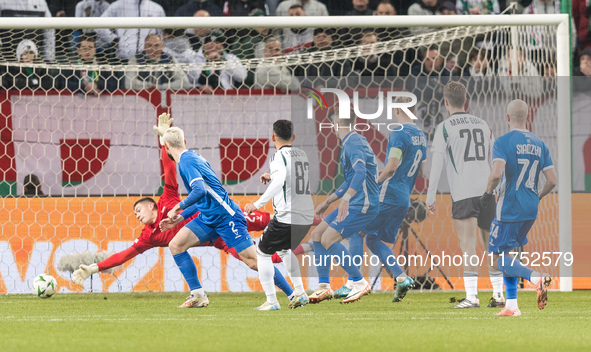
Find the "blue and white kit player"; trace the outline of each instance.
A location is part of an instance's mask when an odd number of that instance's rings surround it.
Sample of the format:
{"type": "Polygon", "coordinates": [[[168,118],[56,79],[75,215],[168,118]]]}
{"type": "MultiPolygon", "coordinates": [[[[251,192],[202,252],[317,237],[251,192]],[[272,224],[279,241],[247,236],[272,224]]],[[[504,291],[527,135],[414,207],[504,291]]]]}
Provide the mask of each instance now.
{"type": "Polygon", "coordinates": [[[494,206],[493,190],[499,186],[496,216],[491,226],[488,249],[493,255],[493,262],[503,274],[506,293],[506,304],[498,316],[521,316],[517,303],[517,286],[519,277],[530,281],[536,286],[538,308],[543,310],[547,301],[547,291],[552,279],[547,274],[536,272],[525,266],[517,259],[510,256],[509,252],[528,243],[527,234],[534,223],[537,216],[539,200],[549,193],[556,186],[557,178],[547,145],[539,138],[525,128],[528,111],[528,106],[523,100],[514,100],[507,106],[507,115],[511,131],[496,140],[493,147],[493,165],[486,191],[480,201],[482,207],[494,206]],[[543,189],[538,192],[538,179],[542,171],[546,179],[543,189]]]}
{"type": "MultiPolygon", "coordinates": [[[[397,262],[392,250],[391,245],[396,242],[397,233],[407,214],[410,204],[410,197],[417,178],[422,176],[426,159],[427,141],[425,134],[415,125],[414,120],[407,116],[405,112],[397,108],[395,112],[397,121],[401,125],[401,129],[390,132],[387,148],[387,162],[384,169],[379,176],[380,192],[379,197],[380,207],[379,214],[366,230],[366,242],[367,246],[393,274],[397,282],[393,302],[399,302],[404,298],[409,289],[413,287],[414,281],[406,275],[397,262]]],[[[396,102],[403,103],[411,101],[409,97],[397,97],[396,102]]],[[[410,110],[414,113],[414,106],[410,110]]]]}
{"type": "Polygon", "coordinates": [[[339,242],[344,238],[349,238],[367,227],[375,218],[379,211],[377,176],[377,167],[374,154],[366,138],[352,130],[356,120],[353,116],[350,120],[340,119],[333,124],[338,138],[342,141],[341,162],[345,180],[339,187],[336,192],[328,196],[325,201],[318,205],[315,211],[318,217],[322,216],[332,202],[341,199],[339,206],[333,211],[313,230],[311,235],[314,246],[315,256],[314,260],[319,276],[319,287],[309,297],[311,303],[316,303],[333,298],[334,294],[330,285],[330,267],[331,261],[338,262],[347,273],[352,282],[352,289],[342,302],[349,303],[359,300],[363,295],[370,293],[370,285],[363,277],[358,266],[364,257],[358,255],[354,259],[350,252],[339,242]]]}
{"type": "MultiPolygon", "coordinates": [[[[234,248],[244,262],[253,270],[257,270],[256,252],[254,243],[247,230],[247,222],[241,210],[236,203],[231,200],[208,162],[200,155],[194,151],[186,150],[183,130],[176,127],[171,127],[163,134],[163,141],[168,155],[177,162],[180,175],[189,194],[186,198],[177,204],[168,214],[168,219],[164,219],[161,223],[161,228],[170,228],[199,211],[199,215],[183,227],[176,235],[169,244],[169,248],[177,265],[191,289],[191,296],[178,308],[198,308],[207,306],[209,301],[199,281],[195,264],[186,249],[221,237],[229,248],[234,248]]],[[[275,273],[285,280],[277,269],[275,273]]],[[[293,295],[293,290],[289,286],[289,290],[293,295]]]]}

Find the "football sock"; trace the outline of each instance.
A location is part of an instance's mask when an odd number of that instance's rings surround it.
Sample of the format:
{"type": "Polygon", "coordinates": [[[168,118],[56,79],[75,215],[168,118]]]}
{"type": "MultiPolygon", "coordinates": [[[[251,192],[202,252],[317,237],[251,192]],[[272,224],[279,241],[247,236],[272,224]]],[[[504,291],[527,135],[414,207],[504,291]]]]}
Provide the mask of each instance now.
{"type": "Polygon", "coordinates": [[[196,267],[194,262],[189,253],[186,251],[172,256],[175,261],[187,283],[191,291],[198,289],[202,287],[199,281],[196,267]]]}
{"type": "Polygon", "coordinates": [[[294,255],[299,255],[304,253],[305,251],[304,247],[302,246],[304,245],[300,245],[294,249],[293,252],[294,255]]]}
{"type": "Polygon", "coordinates": [[[507,297],[505,308],[509,310],[513,310],[517,309],[517,291],[518,277],[513,277],[503,276],[506,292],[506,299],[507,297]]]}
{"type": "Polygon", "coordinates": [[[520,277],[529,281],[531,281],[531,277],[533,270],[523,265],[522,265],[520,261],[511,257],[499,257],[497,264],[498,269],[504,273],[504,276],[515,277],[520,277]]]}
{"type": "Polygon", "coordinates": [[[203,288],[198,288],[200,289],[191,290],[191,295],[198,297],[203,297],[205,296],[205,292],[204,292],[203,288]]]}
{"type": "Polygon", "coordinates": [[[497,270],[490,268],[489,269],[489,273],[491,282],[493,289],[493,298],[498,299],[503,297],[503,273],[497,270]]]}
{"type": "Polygon", "coordinates": [[[322,245],[320,241],[313,241],[314,249],[314,263],[316,267],[319,278],[319,283],[326,283],[326,284],[330,283],[329,276],[330,269],[328,265],[328,253],[322,245]]]}
{"type": "Polygon", "coordinates": [[[273,265],[271,256],[263,254],[257,252],[257,262],[259,278],[263,289],[266,295],[268,302],[273,303],[277,302],[276,291],[275,289],[274,278],[276,268],[273,265]]]}
{"type": "Polygon", "coordinates": [[[466,297],[469,301],[474,302],[476,301],[477,297],[478,274],[476,272],[464,271],[464,276],[463,276],[466,293],[466,297]]]}
{"type": "Polygon", "coordinates": [[[540,281],[542,277],[542,274],[538,272],[533,272],[531,275],[530,279],[529,281],[533,283],[536,287],[540,281]]]}
{"type": "Polygon", "coordinates": [[[297,258],[291,250],[279,252],[279,255],[284,263],[288,274],[294,286],[294,290],[296,295],[300,295],[305,292],[301,275],[299,262],[297,258]]]}
{"type": "MultiPolygon", "coordinates": [[[[349,245],[349,251],[354,264],[360,263],[359,268],[363,257],[364,248],[363,237],[359,233],[355,233],[348,239],[349,245]]],[[[352,283],[353,281],[351,277],[348,277],[347,283],[351,282],[351,285],[345,287],[352,288],[352,283]]]]}
{"type": "Polygon", "coordinates": [[[339,257],[340,262],[341,266],[348,274],[350,279],[355,282],[359,281],[363,279],[363,277],[358,267],[353,264],[350,252],[339,242],[334,242],[327,250],[330,255],[335,257],[339,257]]]}
{"type": "MultiPolygon", "coordinates": [[[[399,266],[391,248],[382,241],[375,235],[367,235],[367,239],[366,242],[369,248],[392,273],[396,278],[401,277],[404,273],[401,267],[399,266]]],[[[402,280],[406,278],[405,274],[402,280]]]]}
{"type": "Polygon", "coordinates": [[[283,275],[279,270],[277,267],[273,266],[274,268],[274,275],[273,280],[274,284],[278,287],[290,298],[293,294],[293,289],[289,284],[283,275]]]}

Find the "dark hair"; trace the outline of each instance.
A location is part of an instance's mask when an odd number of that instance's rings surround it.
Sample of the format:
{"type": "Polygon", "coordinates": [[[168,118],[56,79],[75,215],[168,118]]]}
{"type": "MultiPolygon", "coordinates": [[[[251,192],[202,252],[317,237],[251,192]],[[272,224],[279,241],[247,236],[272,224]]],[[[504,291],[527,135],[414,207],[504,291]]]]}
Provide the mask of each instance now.
{"type": "Polygon", "coordinates": [[[78,40],[77,46],[80,47],[81,43],[84,42],[91,42],[96,45],[96,34],[94,33],[87,33],[82,35],[81,35],[78,40]]]}
{"type": "Polygon", "coordinates": [[[296,9],[300,8],[300,9],[304,10],[302,5],[298,4],[293,4],[295,5],[291,5],[288,10],[296,9]]]}
{"type": "Polygon", "coordinates": [[[273,127],[273,131],[276,136],[285,141],[291,141],[291,139],[293,135],[293,124],[291,121],[287,120],[278,120],[274,122],[273,127]]]}
{"type": "Polygon", "coordinates": [[[170,35],[172,37],[182,37],[185,33],[185,29],[183,28],[178,28],[174,29],[170,28],[166,28],[162,30],[164,34],[170,35]]]}
{"type": "Polygon", "coordinates": [[[23,186],[23,194],[26,196],[42,196],[44,195],[42,191],[41,190],[41,186],[40,181],[37,175],[33,174],[29,174],[24,177],[23,186]]]}
{"type": "Polygon", "coordinates": [[[145,198],[140,199],[134,203],[133,208],[134,210],[136,206],[141,203],[148,202],[154,204],[154,205],[157,210],[157,204],[153,199],[149,197],[145,197],[145,198]]]}
{"type": "Polygon", "coordinates": [[[315,36],[319,34],[323,33],[327,35],[333,36],[335,34],[335,30],[331,28],[315,28],[313,32],[314,37],[315,36]]]}
{"type": "Polygon", "coordinates": [[[448,101],[451,106],[457,108],[464,108],[466,99],[466,88],[464,84],[455,81],[451,81],[444,86],[443,95],[448,101]]]}

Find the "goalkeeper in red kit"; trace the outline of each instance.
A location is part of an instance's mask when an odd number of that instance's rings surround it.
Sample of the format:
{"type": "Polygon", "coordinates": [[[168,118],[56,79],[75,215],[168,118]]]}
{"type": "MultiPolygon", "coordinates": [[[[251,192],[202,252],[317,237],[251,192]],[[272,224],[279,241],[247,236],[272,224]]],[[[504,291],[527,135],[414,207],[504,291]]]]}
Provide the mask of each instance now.
{"type": "MultiPolygon", "coordinates": [[[[157,203],[154,199],[148,197],[138,200],[134,205],[133,211],[137,219],[144,225],[141,234],[129,248],[114,254],[99,263],[88,265],[80,265],[79,269],[75,270],[72,275],[72,280],[77,284],[81,285],[91,274],[106,270],[123,264],[138,255],[154,247],[167,247],[178,231],[188,222],[197,217],[198,213],[166,231],[161,231],[159,227],[160,222],[167,217],[168,212],[180,201],[178,190],[176,167],[174,161],[167,156],[162,145],[162,162],[164,173],[164,183],[163,192],[157,203]]],[[[270,213],[256,211],[246,216],[248,231],[263,231],[270,220],[270,213]]],[[[220,237],[212,242],[202,244],[198,246],[212,246],[231,254],[236,258],[241,259],[233,248],[229,249],[220,237]]],[[[159,124],[155,128],[159,134],[164,132],[170,125],[172,121],[168,114],[162,114],[159,118],[159,124]]],[[[282,276],[282,280],[275,280],[277,285],[289,296],[293,291],[282,276]]],[[[281,262],[281,258],[277,256],[273,258],[274,262],[281,262]]]]}

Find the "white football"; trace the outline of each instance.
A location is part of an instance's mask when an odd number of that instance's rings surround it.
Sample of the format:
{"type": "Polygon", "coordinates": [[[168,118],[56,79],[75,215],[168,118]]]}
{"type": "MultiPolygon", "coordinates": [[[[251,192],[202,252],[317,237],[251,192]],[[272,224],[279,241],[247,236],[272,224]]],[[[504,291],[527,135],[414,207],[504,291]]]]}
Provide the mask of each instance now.
{"type": "Polygon", "coordinates": [[[56,279],[52,276],[48,274],[41,274],[34,279],[33,284],[33,291],[38,297],[43,298],[50,298],[56,293],[57,289],[57,284],[56,279]]]}

